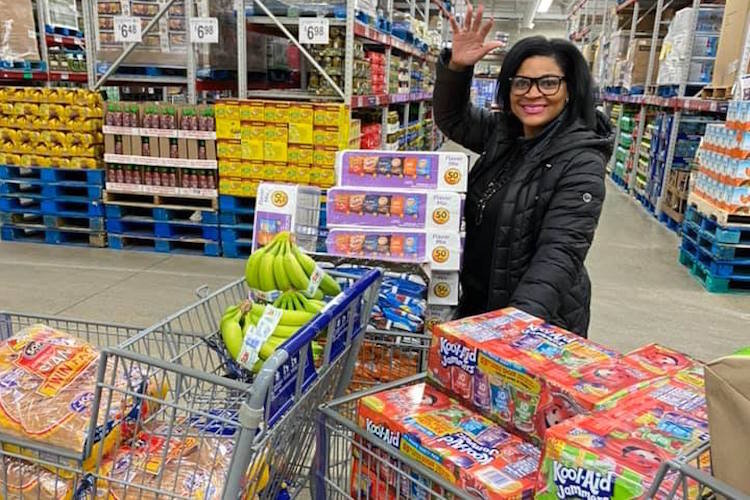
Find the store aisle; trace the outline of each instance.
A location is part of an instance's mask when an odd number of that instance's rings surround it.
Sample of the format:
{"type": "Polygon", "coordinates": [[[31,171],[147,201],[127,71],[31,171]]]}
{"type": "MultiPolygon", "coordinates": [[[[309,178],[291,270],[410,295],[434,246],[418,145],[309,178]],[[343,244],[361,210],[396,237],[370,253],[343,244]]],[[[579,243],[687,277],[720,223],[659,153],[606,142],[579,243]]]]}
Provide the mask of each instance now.
{"type": "MultiPolygon", "coordinates": [[[[609,192],[595,242],[587,261],[593,284],[591,338],[624,351],[651,341],[670,345],[704,359],[709,359],[750,343],[750,296],[707,294],[677,262],[678,237],[647,215],[637,204],[608,182],[609,192]]],[[[242,276],[244,263],[239,260],[27,244],[0,243],[0,262],[3,284],[0,288],[0,309],[136,325],[147,325],[193,301],[195,289],[204,284],[215,288],[242,276]]]]}

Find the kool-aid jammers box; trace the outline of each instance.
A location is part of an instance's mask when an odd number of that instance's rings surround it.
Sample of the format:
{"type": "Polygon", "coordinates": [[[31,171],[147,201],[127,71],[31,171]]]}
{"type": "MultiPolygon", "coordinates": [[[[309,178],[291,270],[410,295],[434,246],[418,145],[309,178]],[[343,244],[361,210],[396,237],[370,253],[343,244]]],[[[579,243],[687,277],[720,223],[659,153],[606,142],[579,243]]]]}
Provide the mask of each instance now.
{"type": "Polygon", "coordinates": [[[468,169],[468,157],[465,153],[442,152],[403,152],[368,150],[352,150],[338,153],[336,160],[337,178],[340,186],[409,189],[413,188],[460,192],[466,192],[468,169]]]}
{"type": "Polygon", "coordinates": [[[428,362],[428,373],[431,380],[454,395],[512,431],[519,433],[538,443],[542,442],[546,429],[572,416],[589,411],[599,402],[628,388],[644,384],[656,376],[625,360],[617,353],[562,329],[552,326],[517,309],[509,308],[435,326],[428,362]]]}
{"type": "MultiPolygon", "coordinates": [[[[468,409],[430,385],[421,383],[383,392],[360,399],[358,410],[358,424],[373,437],[437,474],[451,484],[479,498],[492,499],[512,499],[532,498],[539,460],[539,449],[512,435],[495,423],[468,409]]],[[[364,444],[361,452],[356,452],[352,473],[352,496],[382,499],[395,499],[401,497],[427,498],[429,490],[424,484],[418,470],[405,470],[404,464],[375,447],[364,444]]],[[[434,494],[441,495],[442,491],[431,490],[434,494]]]]}
{"type": "Polygon", "coordinates": [[[624,358],[643,369],[649,371],[657,375],[673,375],[678,372],[685,370],[697,364],[692,358],[684,354],[658,344],[649,344],[628,353],[624,358]]]}
{"type": "MultiPolygon", "coordinates": [[[[548,430],[539,478],[536,498],[546,500],[565,498],[610,499],[627,499],[644,497],[652,485],[661,462],[684,455],[709,440],[706,404],[700,369],[693,368],[678,373],[671,378],[663,378],[620,399],[610,408],[602,412],[574,417],[548,430]]],[[[666,498],[668,492],[674,485],[675,477],[669,474],[660,485],[656,498],[666,498]]],[[[710,460],[706,457],[700,467],[707,467],[710,460]]],[[[688,498],[697,498],[696,491],[691,491],[688,498]]],[[[695,490],[695,484],[689,483],[689,489],[695,490]]]]}

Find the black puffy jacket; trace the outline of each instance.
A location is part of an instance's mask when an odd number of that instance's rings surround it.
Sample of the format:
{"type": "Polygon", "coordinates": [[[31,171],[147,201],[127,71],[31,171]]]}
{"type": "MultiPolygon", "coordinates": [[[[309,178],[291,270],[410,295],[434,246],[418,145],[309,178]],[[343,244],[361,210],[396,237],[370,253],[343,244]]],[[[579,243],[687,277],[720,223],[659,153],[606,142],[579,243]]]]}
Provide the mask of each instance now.
{"type": "MultiPolygon", "coordinates": [[[[518,138],[510,133],[504,117],[472,106],[469,99],[473,71],[456,72],[447,68],[444,60],[438,63],[433,103],[435,122],[448,138],[473,151],[482,154],[469,175],[468,203],[472,203],[472,182],[484,169],[511,168],[502,190],[503,200],[497,219],[492,255],[486,302],[478,308],[483,311],[513,306],[586,337],[590,316],[591,285],[583,263],[592,241],[605,197],[605,166],[612,154],[613,136],[609,123],[601,113],[597,113],[597,128],[593,130],[579,121],[559,126],[519,161],[506,165],[502,160],[512,149],[518,138]]],[[[463,260],[474,258],[473,250],[467,248],[463,260]]],[[[472,304],[471,312],[477,312],[477,304],[472,304]]]]}

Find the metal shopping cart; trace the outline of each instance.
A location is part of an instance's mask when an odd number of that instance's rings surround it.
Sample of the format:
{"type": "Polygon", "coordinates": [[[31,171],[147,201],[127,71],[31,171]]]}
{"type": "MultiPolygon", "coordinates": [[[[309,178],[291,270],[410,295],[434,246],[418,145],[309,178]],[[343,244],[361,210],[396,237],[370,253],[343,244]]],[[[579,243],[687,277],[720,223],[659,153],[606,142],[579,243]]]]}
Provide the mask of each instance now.
{"type": "MultiPolygon", "coordinates": [[[[357,424],[357,405],[362,398],[379,392],[426,381],[424,373],[388,384],[345,396],[321,405],[317,436],[317,456],[312,487],[314,498],[329,499],[372,498],[386,499],[391,498],[446,498],[477,499],[464,490],[460,490],[437,474],[386,443],[370,434],[357,424]]],[[[694,500],[716,498],[731,500],[750,500],[750,498],[718,480],[710,474],[710,442],[681,458],[662,463],[650,490],[645,498],[694,500]],[[665,481],[668,477],[673,487],[666,493],[665,481]]]]}
{"type": "MultiPolygon", "coordinates": [[[[119,498],[179,498],[234,499],[244,495],[274,498],[282,491],[295,496],[307,482],[314,449],[314,419],[317,406],[332,397],[343,394],[350,381],[358,349],[381,278],[380,270],[372,270],[357,280],[272,355],[252,382],[227,369],[226,360],[215,348],[223,309],[248,297],[243,279],[224,287],[140,333],[130,330],[113,342],[99,343],[97,336],[82,336],[102,347],[85,448],[77,452],[56,449],[39,442],[0,434],[0,443],[13,445],[14,452],[3,453],[38,465],[39,483],[50,471],[66,488],[88,498],[107,491],[119,498]],[[105,430],[120,424],[123,436],[132,437],[125,446],[106,454],[103,446],[93,446],[105,430]],[[322,334],[326,337],[323,355],[316,361],[312,354],[312,341],[322,334]]],[[[38,319],[75,335],[87,329],[49,319],[38,319]]]]}

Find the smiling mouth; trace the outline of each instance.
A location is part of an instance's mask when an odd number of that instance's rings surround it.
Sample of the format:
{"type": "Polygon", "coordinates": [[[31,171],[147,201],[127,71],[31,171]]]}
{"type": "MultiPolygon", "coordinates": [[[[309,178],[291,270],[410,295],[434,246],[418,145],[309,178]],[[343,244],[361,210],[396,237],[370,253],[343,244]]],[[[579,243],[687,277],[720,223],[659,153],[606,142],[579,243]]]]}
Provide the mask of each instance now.
{"type": "Polygon", "coordinates": [[[522,105],[520,106],[527,115],[536,115],[540,114],[544,112],[547,106],[543,104],[528,104],[526,105],[522,105]]]}

